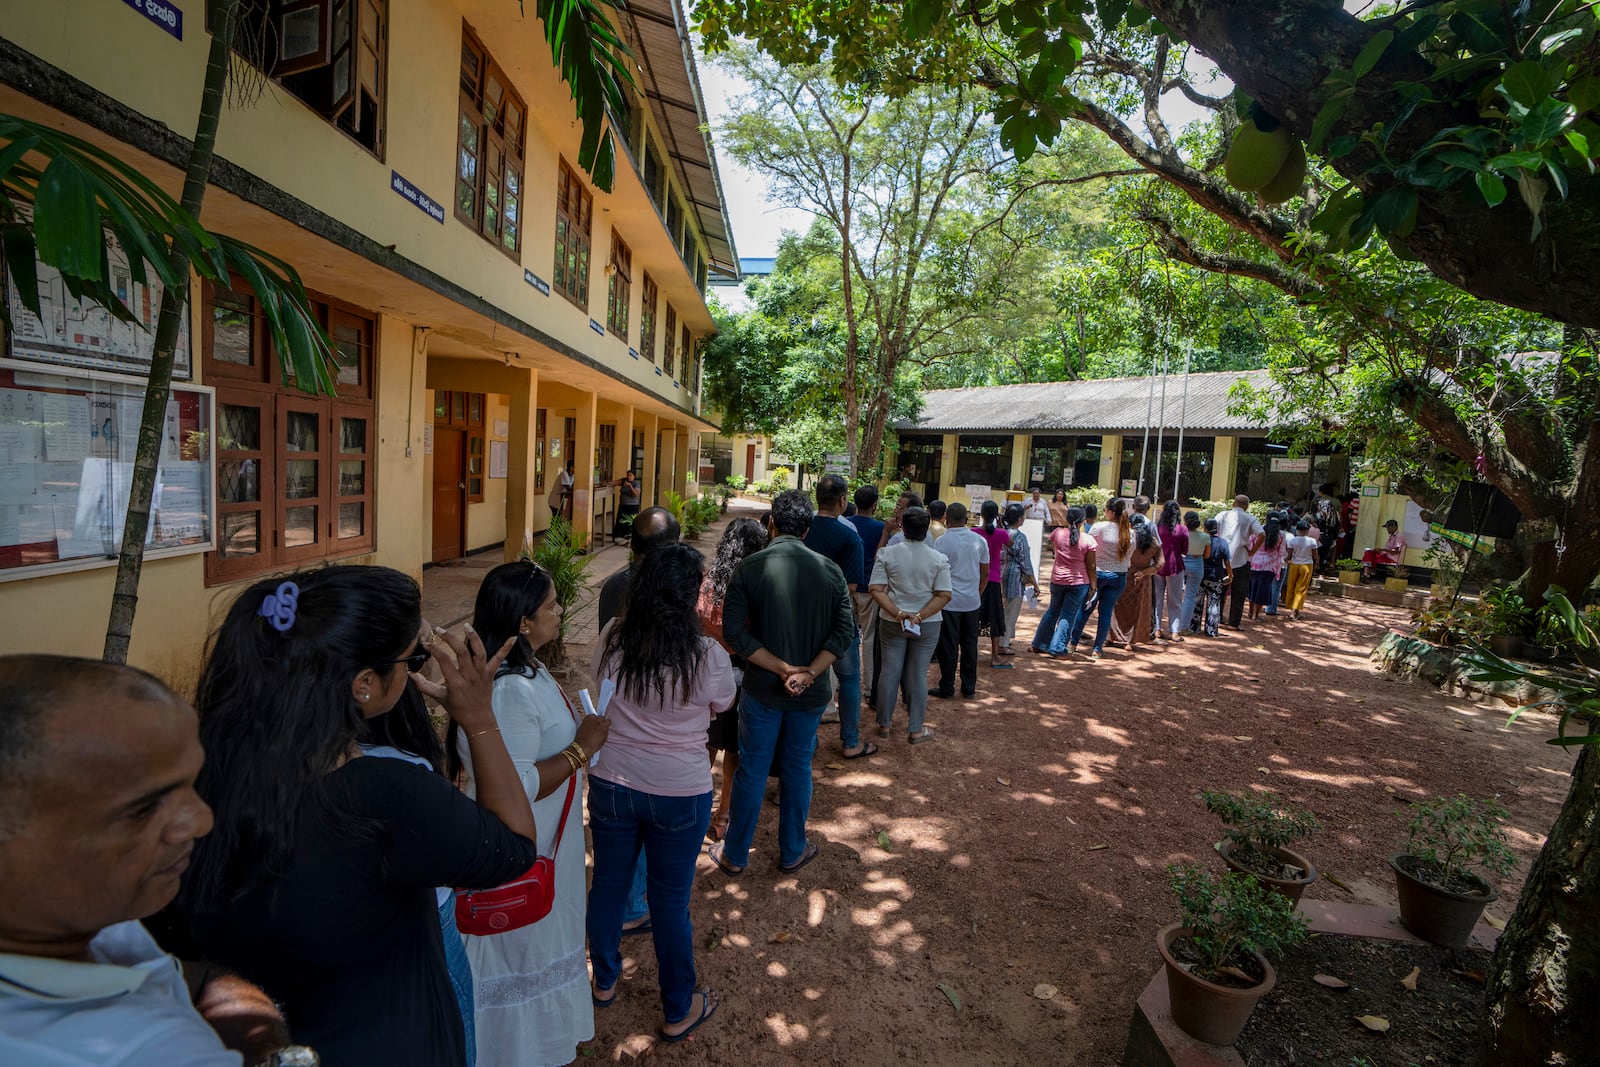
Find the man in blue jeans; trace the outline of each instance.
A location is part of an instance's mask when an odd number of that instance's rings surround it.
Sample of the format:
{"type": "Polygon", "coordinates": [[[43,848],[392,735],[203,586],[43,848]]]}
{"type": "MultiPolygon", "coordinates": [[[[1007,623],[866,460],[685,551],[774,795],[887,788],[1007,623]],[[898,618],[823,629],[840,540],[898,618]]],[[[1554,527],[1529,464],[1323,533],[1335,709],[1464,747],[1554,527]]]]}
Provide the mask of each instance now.
{"type": "Polygon", "coordinates": [[[764,795],[766,771],[776,757],[780,770],[779,869],[788,874],[799,870],[818,855],[818,846],[805,838],[812,791],[811,765],[821,714],[833,695],[828,668],[848,650],[855,637],[855,618],[845,579],[838,565],[807,548],[803,540],[813,521],[812,503],[803,491],[792,490],[779,494],[772,504],[773,541],[768,547],[743,559],[730,580],[723,608],[723,630],[726,643],[747,662],[740,708],[740,766],[735,776],[729,827],[723,841],[713,845],[708,855],[726,875],[744,872],[764,795]]]}
{"type": "MultiPolygon", "coordinates": [[[[843,516],[848,489],[846,479],[829,473],[820,479],[816,488],[816,513],[804,539],[805,546],[836,563],[844,576],[854,611],[853,594],[865,588],[864,547],[857,527],[843,516]]],[[[846,758],[858,758],[868,752],[859,735],[862,695],[860,641],[854,636],[849,647],[832,665],[838,688],[836,714],[825,709],[821,722],[839,722],[841,742],[846,758]]]]}

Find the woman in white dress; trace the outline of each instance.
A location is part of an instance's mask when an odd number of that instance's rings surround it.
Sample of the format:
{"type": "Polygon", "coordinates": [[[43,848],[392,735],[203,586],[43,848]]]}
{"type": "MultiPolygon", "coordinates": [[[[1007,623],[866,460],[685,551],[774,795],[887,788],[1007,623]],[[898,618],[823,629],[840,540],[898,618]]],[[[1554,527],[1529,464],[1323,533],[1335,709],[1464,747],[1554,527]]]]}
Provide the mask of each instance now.
{"type": "MultiPolygon", "coordinates": [[[[561,612],[550,576],[531,562],[519,561],[498,566],[485,577],[476,600],[473,624],[488,649],[514,641],[492,689],[496,722],[531,802],[538,831],[538,854],[551,856],[566,807],[565,829],[555,858],[556,882],[552,912],[537,923],[498,935],[464,937],[475,982],[477,1067],[559,1067],[575,1060],[578,1045],[594,1036],[585,949],[586,891],[582,770],[608,737],[608,720],[574,713],[555,680],[533,654],[558,633],[561,612]]],[[[467,742],[452,726],[446,747],[460,771],[463,789],[471,796],[475,785],[467,742]]]]}

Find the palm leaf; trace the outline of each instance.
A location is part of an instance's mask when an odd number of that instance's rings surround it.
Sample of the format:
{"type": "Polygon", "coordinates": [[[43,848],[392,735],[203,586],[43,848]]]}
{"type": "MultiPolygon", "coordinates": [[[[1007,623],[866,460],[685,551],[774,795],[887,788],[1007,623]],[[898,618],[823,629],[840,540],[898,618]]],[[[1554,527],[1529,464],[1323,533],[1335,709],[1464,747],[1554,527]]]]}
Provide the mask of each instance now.
{"type": "Polygon", "coordinates": [[[582,130],[578,161],[599,189],[609,192],[613,184],[616,152],[614,134],[607,120],[607,109],[619,115],[628,108],[622,85],[635,85],[627,61],[632,55],[612,26],[602,6],[594,0],[537,0],[536,11],[544,23],[553,61],[569,89],[582,130]]]}

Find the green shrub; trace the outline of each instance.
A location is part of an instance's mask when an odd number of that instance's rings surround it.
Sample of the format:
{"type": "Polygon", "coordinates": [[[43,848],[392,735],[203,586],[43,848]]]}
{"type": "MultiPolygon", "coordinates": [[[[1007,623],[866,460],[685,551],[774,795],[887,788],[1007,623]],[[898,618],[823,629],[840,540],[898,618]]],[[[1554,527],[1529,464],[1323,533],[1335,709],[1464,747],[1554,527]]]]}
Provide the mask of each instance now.
{"type": "Polygon", "coordinates": [[[1414,804],[1407,830],[1406,852],[1429,867],[1442,884],[1448,885],[1457,874],[1470,864],[1477,864],[1494,873],[1506,875],[1514,868],[1515,858],[1508,845],[1509,838],[1502,824],[1510,813],[1493,800],[1480,801],[1462,794],[1450,798],[1442,798],[1414,804]]]}
{"type": "Polygon", "coordinates": [[[1281,802],[1271,794],[1239,793],[1220,791],[1204,791],[1202,796],[1206,809],[1218,817],[1239,852],[1250,851],[1263,852],[1271,848],[1282,848],[1320,828],[1315,815],[1305,808],[1281,802]]]}
{"type": "Polygon", "coordinates": [[[1480,595],[1480,603],[1485,607],[1485,632],[1490,636],[1509,636],[1527,634],[1532,618],[1532,613],[1519,589],[1507,583],[1489,588],[1480,595]]]}
{"type": "Polygon", "coordinates": [[[567,520],[555,515],[537,548],[530,551],[525,547],[521,555],[549,573],[555,586],[557,601],[562,610],[559,632],[555,639],[538,651],[539,657],[551,666],[564,665],[566,658],[564,642],[573,613],[572,608],[589,584],[586,572],[593,558],[585,554],[587,540],[584,535],[574,535],[567,520]]]}
{"type": "Polygon", "coordinates": [[[1203,963],[1195,968],[1202,975],[1237,963],[1251,951],[1273,956],[1307,937],[1307,921],[1295,913],[1295,905],[1289,899],[1263,886],[1254,876],[1237,872],[1211,873],[1198,866],[1168,866],[1169,883],[1182,911],[1182,924],[1190,929],[1192,940],[1203,956],[1203,963]]]}
{"type": "Polygon", "coordinates": [[[736,491],[741,491],[746,488],[749,483],[745,477],[740,475],[730,475],[725,480],[726,485],[736,491]]]}

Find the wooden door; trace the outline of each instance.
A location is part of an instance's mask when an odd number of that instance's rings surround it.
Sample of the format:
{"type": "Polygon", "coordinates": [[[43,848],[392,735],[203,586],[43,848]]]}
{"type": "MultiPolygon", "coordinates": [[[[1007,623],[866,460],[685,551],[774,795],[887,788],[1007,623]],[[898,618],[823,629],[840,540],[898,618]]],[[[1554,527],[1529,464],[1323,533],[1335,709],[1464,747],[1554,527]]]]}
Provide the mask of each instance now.
{"type": "Polygon", "coordinates": [[[755,481],[754,472],[756,453],[756,445],[753,443],[747,445],[745,471],[745,477],[747,481],[755,481]]]}
{"type": "Polygon", "coordinates": [[[465,432],[436,426],[434,432],[434,468],[432,504],[432,563],[464,556],[465,481],[465,432]]]}

